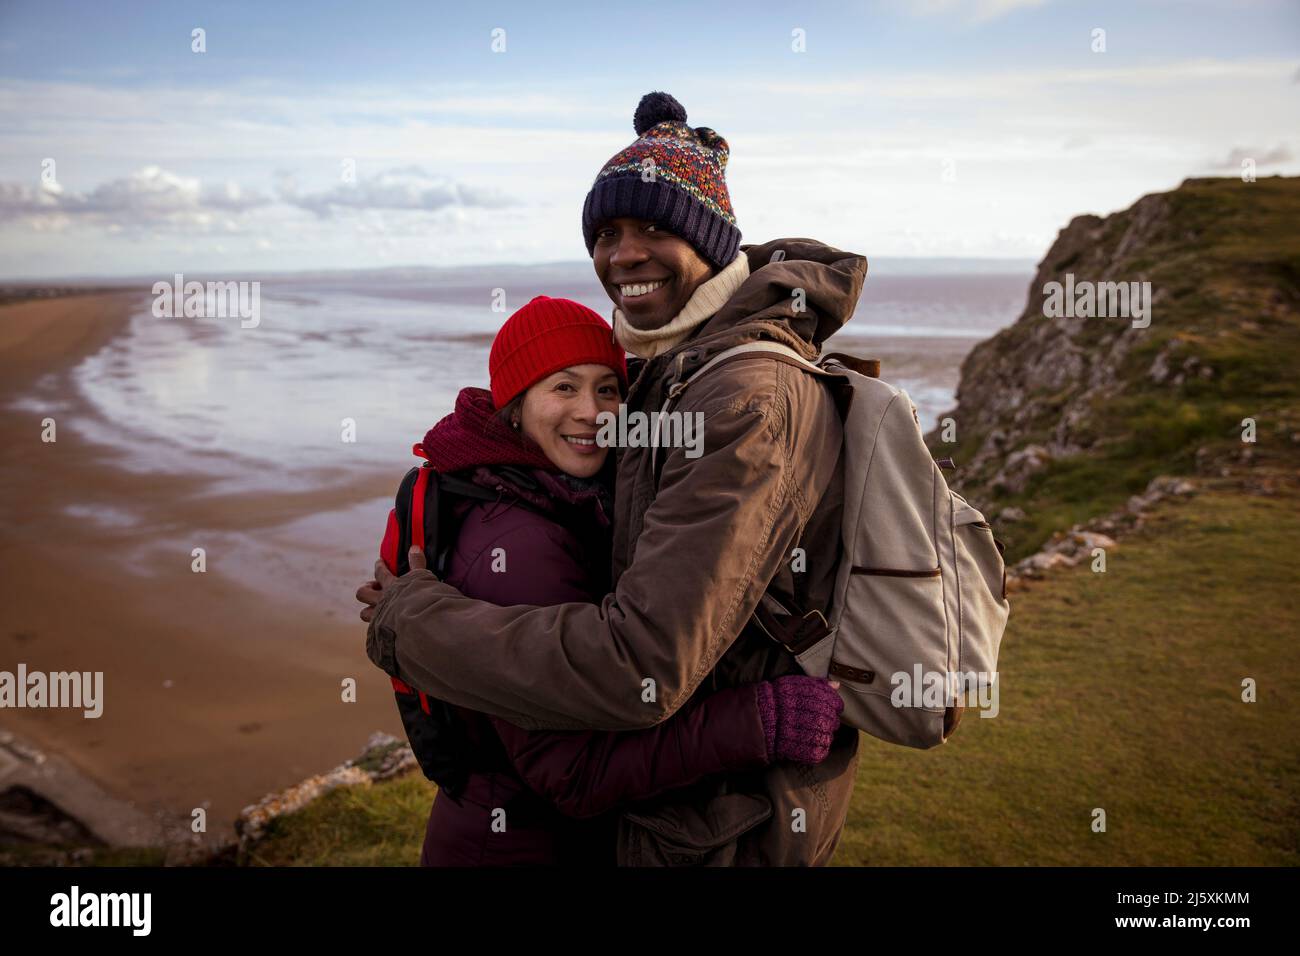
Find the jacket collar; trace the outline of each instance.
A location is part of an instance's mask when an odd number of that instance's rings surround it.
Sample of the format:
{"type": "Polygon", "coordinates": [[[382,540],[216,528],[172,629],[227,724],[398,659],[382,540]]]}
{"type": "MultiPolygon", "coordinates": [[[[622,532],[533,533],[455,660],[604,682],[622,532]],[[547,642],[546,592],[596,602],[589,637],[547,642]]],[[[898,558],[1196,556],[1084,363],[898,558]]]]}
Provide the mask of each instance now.
{"type": "Polygon", "coordinates": [[[590,513],[601,527],[611,524],[613,502],[611,484],[608,470],[590,478],[579,478],[555,469],[525,468],[509,465],[479,465],[468,475],[474,483],[497,492],[503,502],[518,498],[541,513],[550,514],[570,513],[574,510],[590,513]]]}
{"type": "Polygon", "coordinates": [[[819,355],[822,343],[851,319],[867,274],[867,259],[862,255],[846,252],[809,238],[788,238],[739,247],[749,262],[749,275],[713,315],[672,348],[642,363],[630,359],[628,372],[635,375],[628,403],[655,385],[665,387],[682,380],[720,351],[752,341],[769,340],[788,345],[810,361],[819,355]]]}
{"type": "Polygon", "coordinates": [[[617,340],[628,352],[649,359],[670,349],[690,335],[697,327],[705,323],[729,300],[749,275],[749,257],[743,252],[738,252],[734,260],[717,274],[697,287],[681,312],[669,322],[655,329],[640,330],[629,324],[623,311],[615,306],[612,313],[612,323],[617,340]]]}

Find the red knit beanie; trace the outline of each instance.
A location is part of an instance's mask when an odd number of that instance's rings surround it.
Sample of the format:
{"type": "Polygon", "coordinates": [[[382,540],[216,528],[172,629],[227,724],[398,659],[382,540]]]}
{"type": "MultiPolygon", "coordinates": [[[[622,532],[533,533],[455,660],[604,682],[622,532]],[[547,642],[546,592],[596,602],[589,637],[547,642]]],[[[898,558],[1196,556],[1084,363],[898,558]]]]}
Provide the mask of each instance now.
{"type": "Polygon", "coordinates": [[[606,365],[616,372],[623,387],[628,384],[624,349],[614,342],[611,327],[599,314],[575,301],[541,295],[534,298],[510,316],[496,335],[490,351],[489,368],[492,397],[498,410],[539,380],[563,368],[587,363],[606,365]]]}

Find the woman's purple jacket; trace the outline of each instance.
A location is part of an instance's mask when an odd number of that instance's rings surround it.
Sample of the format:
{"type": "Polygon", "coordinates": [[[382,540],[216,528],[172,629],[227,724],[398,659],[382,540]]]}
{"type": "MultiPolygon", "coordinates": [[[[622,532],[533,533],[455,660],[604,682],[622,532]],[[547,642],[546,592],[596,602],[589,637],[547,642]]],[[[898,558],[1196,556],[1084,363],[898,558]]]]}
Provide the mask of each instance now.
{"type": "MultiPolygon", "coordinates": [[[[462,708],[482,758],[482,769],[474,772],[458,803],[446,793],[438,794],[430,815],[421,861],[425,865],[614,864],[618,808],[696,782],[708,774],[762,768],[768,761],[755,684],[722,690],[692,701],[663,723],[643,731],[525,731],[499,718],[462,708]]],[[[445,579],[467,596],[501,605],[540,605],[600,601],[608,589],[608,520],[594,482],[580,482],[544,469],[473,468],[474,481],[500,491],[500,500],[466,506],[445,579]],[[513,480],[521,475],[535,483],[527,488],[513,480]]],[[[639,680],[627,692],[640,693],[639,680]]]]}

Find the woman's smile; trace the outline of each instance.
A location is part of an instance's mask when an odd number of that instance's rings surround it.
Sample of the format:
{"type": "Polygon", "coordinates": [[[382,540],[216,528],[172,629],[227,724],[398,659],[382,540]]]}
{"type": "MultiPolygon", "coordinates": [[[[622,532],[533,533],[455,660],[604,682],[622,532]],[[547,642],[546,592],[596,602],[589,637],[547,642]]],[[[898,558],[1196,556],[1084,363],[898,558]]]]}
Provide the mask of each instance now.
{"type": "Polygon", "coordinates": [[[580,454],[595,454],[601,450],[597,444],[595,433],[581,436],[571,435],[562,435],[561,437],[571,446],[572,450],[580,454]]]}

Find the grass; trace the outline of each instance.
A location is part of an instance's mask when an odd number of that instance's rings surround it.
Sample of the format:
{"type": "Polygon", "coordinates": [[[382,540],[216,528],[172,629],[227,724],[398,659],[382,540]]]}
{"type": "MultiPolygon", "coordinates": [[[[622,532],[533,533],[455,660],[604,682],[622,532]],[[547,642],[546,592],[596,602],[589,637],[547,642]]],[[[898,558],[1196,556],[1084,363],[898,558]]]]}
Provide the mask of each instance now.
{"type": "Polygon", "coordinates": [[[375,785],[335,789],[299,812],[273,820],[265,839],[251,850],[244,864],[262,866],[397,866],[418,864],[426,823],[436,787],[417,772],[375,785]]]}
{"type": "Polygon", "coordinates": [[[995,720],[969,716],[949,743],[929,752],[909,751],[864,737],[853,807],[835,862],[839,865],[1296,865],[1300,860],[1300,743],[1286,716],[1297,702],[1300,655],[1295,639],[1300,566],[1292,554],[1300,523],[1295,497],[1255,497],[1217,492],[1157,509],[1151,526],[1109,553],[1106,574],[1075,568],[1013,596],[1013,612],[1000,657],[1000,714],[995,720]],[[1241,680],[1256,680],[1258,703],[1241,702],[1241,680]],[[1092,832],[1092,810],[1106,810],[1106,833],[1092,832]]]}
{"type": "Polygon", "coordinates": [[[12,844],[0,847],[0,867],[27,866],[63,866],[136,867],[165,865],[166,849],[150,847],[88,847],[72,844],[12,844]]]}

